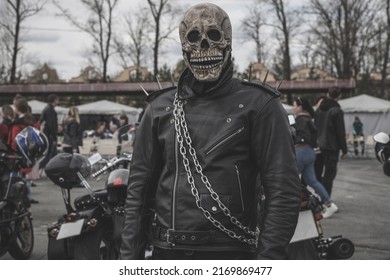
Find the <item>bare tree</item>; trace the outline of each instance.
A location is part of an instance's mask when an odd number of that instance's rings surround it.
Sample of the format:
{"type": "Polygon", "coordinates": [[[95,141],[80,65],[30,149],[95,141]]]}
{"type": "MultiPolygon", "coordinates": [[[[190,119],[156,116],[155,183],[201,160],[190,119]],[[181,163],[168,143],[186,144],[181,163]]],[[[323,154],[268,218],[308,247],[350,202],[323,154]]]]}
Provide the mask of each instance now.
{"type": "MultiPolygon", "coordinates": [[[[282,0],[269,0],[272,7],[276,14],[276,23],[271,25],[277,29],[280,32],[281,36],[279,34],[278,37],[280,44],[280,52],[282,58],[280,62],[282,74],[284,80],[291,80],[291,59],[290,46],[292,37],[298,29],[301,23],[300,20],[299,11],[290,9],[288,6],[285,6],[285,2],[282,0]]],[[[278,67],[278,65],[275,66],[278,67]]]]}
{"type": "Polygon", "coordinates": [[[159,65],[158,60],[160,51],[160,47],[163,41],[169,38],[172,33],[177,27],[176,18],[179,13],[180,15],[181,8],[178,6],[172,6],[169,2],[169,0],[147,0],[154,22],[153,31],[154,29],[153,52],[153,61],[154,75],[157,75],[159,70],[159,65]],[[163,19],[166,19],[170,22],[163,24],[163,19]]]}
{"type": "Polygon", "coordinates": [[[252,4],[246,7],[247,11],[247,15],[241,22],[241,28],[244,35],[244,39],[248,39],[255,43],[256,47],[256,60],[259,64],[264,62],[264,43],[262,40],[263,36],[261,36],[261,29],[265,24],[264,17],[265,19],[264,12],[264,0],[254,0],[252,4]]]}
{"type": "Polygon", "coordinates": [[[336,73],[339,78],[348,79],[354,77],[356,78],[360,71],[361,66],[377,32],[375,17],[377,11],[375,5],[377,1],[355,0],[336,0],[332,1],[320,0],[311,0],[311,8],[317,18],[311,29],[317,40],[319,49],[322,55],[330,58],[336,73]]]}
{"type": "MultiPolygon", "coordinates": [[[[138,66],[142,66],[144,58],[147,52],[149,37],[148,35],[150,31],[150,23],[148,15],[146,8],[140,8],[139,11],[134,11],[125,18],[126,26],[127,36],[116,37],[114,41],[116,50],[118,55],[120,59],[120,63],[123,68],[128,68],[132,63],[138,66]],[[129,42],[125,42],[123,38],[128,36],[129,42]]],[[[137,68],[136,76],[136,80],[139,80],[140,77],[139,68],[137,68]]]]}
{"type": "Polygon", "coordinates": [[[63,16],[74,25],[74,26],[90,35],[93,40],[92,53],[98,57],[102,68],[102,82],[108,82],[108,64],[111,53],[114,20],[113,17],[114,10],[120,0],[79,0],[90,12],[89,19],[85,22],[80,22],[66,9],[61,6],[58,1],[53,2],[60,10],[63,16]]]}
{"type": "Polygon", "coordinates": [[[17,83],[17,79],[16,75],[18,71],[18,56],[22,50],[21,37],[21,29],[24,22],[29,18],[35,15],[41,11],[45,5],[45,1],[35,0],[36,1],[28,0],[6,0],[5,9],[1,12],[3,13],[0,18],[0,26],[3,30],[3,34],[2,41],[7,56],[10,60],[9,80],[11,84],[17,83]]]}
{"type": "Polygon", "coordinates": [[[390,0],[384,0],[385,4],[385,10],[386,18],[385,16],[386,21],[385,25],[386,35],[384,53],[384,57],[381,72],[381,91],[380,89],[381,97],[385,95],[386,86],[387,70],[389,61],[390,51],[390,0]]]}

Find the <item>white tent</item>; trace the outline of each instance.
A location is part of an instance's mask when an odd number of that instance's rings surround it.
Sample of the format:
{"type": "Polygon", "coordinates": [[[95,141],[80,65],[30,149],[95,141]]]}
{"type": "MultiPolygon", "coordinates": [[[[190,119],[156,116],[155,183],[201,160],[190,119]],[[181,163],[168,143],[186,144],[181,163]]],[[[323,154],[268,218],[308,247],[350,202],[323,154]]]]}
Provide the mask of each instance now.
{"type": "MultiPolygon", "coordinates": [[[[42,112],[47,104],[47,103],[37,100],[33,99],[35,100],[29,100],[28,103],[31,109],[31,113],[34,115],[41,115],[42,112]]],[[[64,118],[68,112],[68,109],[60,106],[56,106],[54,110],[58,113],[57,114],[58,123],[62,123],[62,122],[64,118]]],[[[11,105],[14,110],[14,106],[12,103],[11,105]]]]}
{"type": "MultiPolygon", "coordinates": [[[[30,100],[29,99],[28,104],[31,108],[32,114],[41,114],[47,103],[41,101],[35,100],[30,100]]],[[[59,115],[63,115],[67,114],[68,110],[69,109],[60,106],[56,106],[55,109],[55,110],[59,115]]]]}
{"type": "Polygon", "coordinates": [[[363,124],[363,132],[367,138],[370,135],[374,135],[379,132],[383,131],[390,134],[390,101],[374,97],[365,94],[345,99],[339,101],[340,106],[344,112],[344,116],[346,131],[351,136],[353,131],[352,125],[356,116],[359,117],[363,124]]]}
{"type": "Polygon", "coordinates": [[[101,100],[94,102],[85,104],[78,106],[79,111],[80,115],[115,115],[126,114],[129,118],[130,122],[136,121],[137,117],[142,109],[140,109],[129,106],[106,100],[101,100]]]}

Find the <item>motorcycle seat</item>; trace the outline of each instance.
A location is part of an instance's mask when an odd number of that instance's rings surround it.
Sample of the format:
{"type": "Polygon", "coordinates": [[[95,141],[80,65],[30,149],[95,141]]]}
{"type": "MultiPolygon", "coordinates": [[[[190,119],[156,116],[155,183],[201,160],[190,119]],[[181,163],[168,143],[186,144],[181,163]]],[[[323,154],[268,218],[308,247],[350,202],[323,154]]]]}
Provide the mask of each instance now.
{"type": "Polygon", "coordinates": [[[97,206],[99,202],[107,203],[107,189],[102,189],[93,192],[94,198],[90,195],[89,194],[85,195],[75,198],[74,203],[76,210],[83,209],[93,206],[97,206]]]}

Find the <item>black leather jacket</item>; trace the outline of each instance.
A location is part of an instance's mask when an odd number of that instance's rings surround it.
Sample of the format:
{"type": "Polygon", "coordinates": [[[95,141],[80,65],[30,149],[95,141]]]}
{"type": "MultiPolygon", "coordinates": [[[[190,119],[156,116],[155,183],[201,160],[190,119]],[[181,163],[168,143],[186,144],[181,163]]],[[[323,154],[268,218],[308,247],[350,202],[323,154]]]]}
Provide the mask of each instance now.
{"type": "MultiPolygon", "coordinates": [[[[231,70],[224,74],[223,78],[204,94],[195,94],[193,87],[202,92],[202,85],[196,84],[187,69],[180,79],[178,88],[169,88],[153,95],[137,132],[125,209],[125,221],[122,236],[121,259],[142,259],[144,243],[151,224],[147,214],[150,198],[154,198],[153,207],[156,212],[151,237],[154,245],[166,249],[176,249],[223,251],[227,250],[246,251],[256,251],[258,258],[283,259],[285,255],[285,250],[295,230],[300,204],[299,181],[293,144],[286,113],[275,93],[265,87],[233,79],[231,70]],[[254,230],[258,223],[261,232],[257,248],[232,238],[209,222],[197,205],[190,186],[175,136],[173,109],[174,96],[178,89],[181,100],[185,100],[184,108],[190,136],[200,164],[212,187],[223,203],[242,224],[254,230]],[[260,197],[259,193],[259,180],[263,187],[266,200],[263,204],[264,212],[260,215],[259,210],[260,197]]],[[[191,168],[200,199],[199,205],[210,212],[223,226],[241,236],[246,236],[229,219],[213,199],[191,163],[191,168]]],[[[187,148],[187,157],[192,163],[192,159],[187,148]]]]}
{"type": "Polygon", "coordinates": [[[322,102],[319,108],[316,112],[315,120],[315,124],[317,128],[318,134],[318,145],[322,151],[327,151],[338,152],[341,150],[343,154],[347,154],[347,148],[345,127],[344,120],[344,114],[337,101],[329,98],[325,98],[322,102]]]}

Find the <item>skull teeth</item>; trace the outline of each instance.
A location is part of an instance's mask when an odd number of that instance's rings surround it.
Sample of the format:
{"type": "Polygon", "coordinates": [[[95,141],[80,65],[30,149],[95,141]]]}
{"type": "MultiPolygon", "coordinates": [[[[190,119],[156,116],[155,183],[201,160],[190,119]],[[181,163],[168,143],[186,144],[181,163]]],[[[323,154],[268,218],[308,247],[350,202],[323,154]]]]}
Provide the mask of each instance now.
{"type": "Polygon", "coordinates": [[[191,63],[204,62],[210,62],[219,61],[223,60],[223,56],[219,56],[215,57],[209,57],[191,58],[190,61],[191,63]]]}
{"type": "Polygon", "coordinates": [[[215,68],[223,64],[223,61],[219,61],[218,63],[210,64],[191,64],[191,66],[195,69],[201,69],[205,70],[206,69],[210,69],[215,68]]]}

